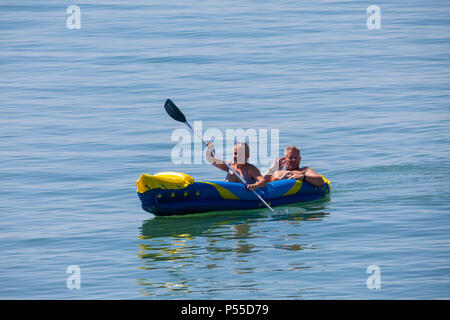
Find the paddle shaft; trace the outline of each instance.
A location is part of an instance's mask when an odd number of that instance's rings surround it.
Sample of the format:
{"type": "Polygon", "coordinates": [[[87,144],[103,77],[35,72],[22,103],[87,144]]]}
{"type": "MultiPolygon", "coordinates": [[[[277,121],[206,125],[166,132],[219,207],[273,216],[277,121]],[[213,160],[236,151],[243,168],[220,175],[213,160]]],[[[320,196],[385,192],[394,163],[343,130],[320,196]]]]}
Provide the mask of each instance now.
{"type": "MultiPolygon", "coordinates": [[[[247,185],[247,184],[239,174],[225,161],[222,162],[240,179],[243,184],[247,185]]],[[[191,126],[187,120],[186,122],[184,122],[199,139],[206,145],[208,145],[207,144],[200,135],[197,134],[191,126]]],[[[254,191],[252,191],[266,206],[268,208],[273,212],[274,211],[270,206],[259,194],[254,191]]],[[[212,152],[213,156],[215,156],[215,153],[213,149],[212,152]]]]}

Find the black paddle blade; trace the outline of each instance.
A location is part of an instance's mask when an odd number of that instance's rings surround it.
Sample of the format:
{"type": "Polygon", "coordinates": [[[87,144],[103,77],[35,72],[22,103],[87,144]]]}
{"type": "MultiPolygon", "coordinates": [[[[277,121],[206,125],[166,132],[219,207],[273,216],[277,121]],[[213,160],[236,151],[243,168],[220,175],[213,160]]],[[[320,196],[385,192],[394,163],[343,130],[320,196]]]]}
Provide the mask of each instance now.
{"type": "Polygon", "coordinates": [[[175,120],[184,123],[186,123],[186,119],[184,115],[173,102],[169,99],[167,99],[165,103],[164,107],[166,111],[169,115],[171,117],[175,120]]]}

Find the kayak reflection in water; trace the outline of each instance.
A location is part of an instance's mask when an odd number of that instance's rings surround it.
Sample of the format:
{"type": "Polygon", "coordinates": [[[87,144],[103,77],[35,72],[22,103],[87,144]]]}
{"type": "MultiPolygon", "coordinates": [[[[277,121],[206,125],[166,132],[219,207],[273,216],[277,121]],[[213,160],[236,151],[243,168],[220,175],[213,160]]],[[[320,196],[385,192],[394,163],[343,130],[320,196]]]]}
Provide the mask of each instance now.
{"type": "MultiPolygon", "coordinates": [[[[234,156],[233,159],[233,163],[227,162],[243,179],[246,183],[246,188],[253,192],[257,188],[264,188],[266,185],[266,180],[261,174],[258,168],[247,162],[250,155],[249,147],[247,143],[239,142],[235,144],[233,151],[234,156]]],[[[242,181],[225,165],[221,159],[215,157],[212,151],[214,147],[212,143],[208,141],[206,152],[206,159],[213,165],[222,170],[227,172],[226,181],[229,182],[236,182],[241,183],[242,181]]]]}
{"type": "Polygon", "coordinates": [[[299,168],[301,158],[300,153],[300,149],[295,146],[289,146],[285,148],[285,153],[284,157],[279,158],[275,159],[273,165],[264,173],[264,177],[267,182],[286,179],[295,179],[305,181],[316,187],[320,187],[324,185],[324,181],[321,175],[320,175],[312,169],[308,167],[299,168]],[[285,166],[285,170],[282,170],[283,166],[285,166]]]}

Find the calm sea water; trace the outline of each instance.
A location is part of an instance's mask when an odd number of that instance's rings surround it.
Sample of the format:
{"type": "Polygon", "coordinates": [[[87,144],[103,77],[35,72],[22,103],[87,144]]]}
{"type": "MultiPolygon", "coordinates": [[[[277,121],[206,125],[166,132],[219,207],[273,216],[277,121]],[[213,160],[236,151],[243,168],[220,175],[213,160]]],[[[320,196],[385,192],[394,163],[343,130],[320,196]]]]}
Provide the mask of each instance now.
{"type": "Polygon", "coordinates": [[[0,8],[0,213],[0,299],[450,299],[450,197],[448,191],[450,172],[450,4],[446,1],[374,1],[381,8],[381,30],[369,30],[366,24],[368,2],[354,1],[154,1],[2,1],[0,8]],[[222,180],[225,174],[207,164],[174,165],[171,156],[173,131],[184,127],[164,114],[163,102],[171,97],[192,121],[201,121],[205,129],[279,129],[279,152],[290,143],[302,147],[302,164],[313,168],[333,182],[330,199],[285,207],[271,213],[267,210],[225,212],[172,218],[156,217],[141,210],[134,183],[143,172],[183,171],[200,180],[222,180]],[[81,8],[81,30],[68,30],[66,8],[73,3],[81,8]],[[71,264],[81,268],[81,288],[70,290],[66,285],[71,264]],[[379,266],[381,289],[369,289],[367,267],[379,266]]]}

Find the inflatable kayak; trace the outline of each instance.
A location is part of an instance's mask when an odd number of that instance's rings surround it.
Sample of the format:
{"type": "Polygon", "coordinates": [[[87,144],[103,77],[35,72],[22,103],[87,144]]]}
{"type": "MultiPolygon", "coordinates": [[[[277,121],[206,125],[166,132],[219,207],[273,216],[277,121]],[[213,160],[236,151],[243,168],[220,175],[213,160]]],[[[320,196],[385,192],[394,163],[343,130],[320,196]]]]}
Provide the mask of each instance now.
{"type": "MultiPolygon", "coordinates": [[[[242,183],[218,181],[194,181],[193,177],[183,173],[173,172],[163,172],[152,175],[143,173],[136,183],[138,195],[143,209],[156,215],[176,215],[228,210],[241,210],[265,208],[264,204],[260,201],[254,193],[246,189],[242,183]]],[[[308,183],[298,180],[280,180],[268,183],[266,187],[254,190],[272,207],[324,198],[330,191],[330,182],[322,176],[326,183],[321,187],[315,187],[308,183]]]]}

